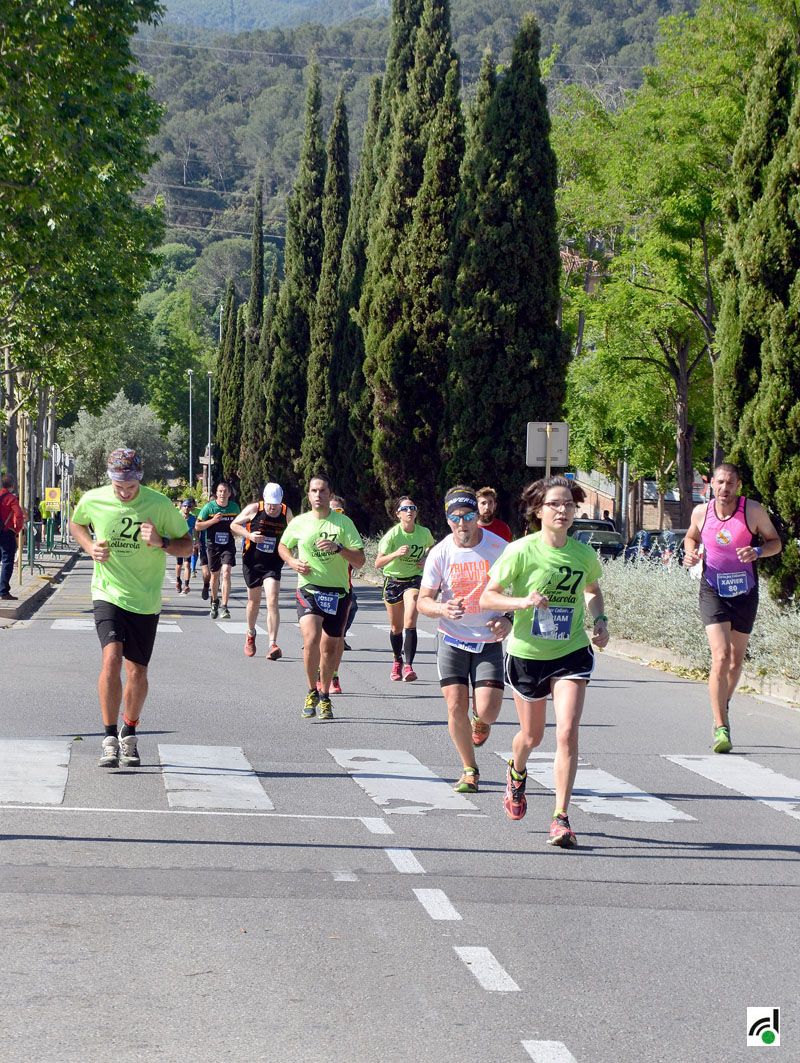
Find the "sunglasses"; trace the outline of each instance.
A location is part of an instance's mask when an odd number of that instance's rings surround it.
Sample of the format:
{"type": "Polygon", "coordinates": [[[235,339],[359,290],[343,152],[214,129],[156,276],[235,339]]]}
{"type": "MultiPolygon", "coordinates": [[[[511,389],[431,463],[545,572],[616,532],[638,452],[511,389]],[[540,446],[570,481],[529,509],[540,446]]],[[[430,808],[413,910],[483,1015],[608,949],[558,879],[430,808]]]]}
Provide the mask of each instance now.
{"type": "Polygon", "coordinates": [[[457,524],[461,522],[472,523],[477,519],[478,514],[475,512],[470,512],[461,515],[447,516],[449,521],[457,524]]]}
{"type": "Polygon", "coordinates": [[[564,501],[559,500],[555,501],[544,501],[542,505],[555,510],[563,509],[567,511],[573,510],[576,508],[576,504],[572,501],[564,501]]]}
{"type": "Polygon", "coordinates": [[[416,512],[418,507],[415,505],[406,505],[398,507],[397,512],[416,512]]]}

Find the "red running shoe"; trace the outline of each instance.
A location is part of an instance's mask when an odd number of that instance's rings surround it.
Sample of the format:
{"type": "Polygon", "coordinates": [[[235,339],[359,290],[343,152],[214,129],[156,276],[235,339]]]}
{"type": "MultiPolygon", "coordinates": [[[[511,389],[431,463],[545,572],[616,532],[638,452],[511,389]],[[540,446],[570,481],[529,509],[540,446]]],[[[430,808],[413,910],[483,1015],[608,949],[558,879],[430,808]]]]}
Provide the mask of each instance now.
{"type": "MultiPolygon", "coordinates": [[[[504,800],[504,806],[507,816],[513,820],[521,820],[525,816],[527,809],[527,800],[525,792],[527,776],[527,771],[522,778],[516,778],[512,775],[513,761],[509,760],[507,770],[507,785],[504,800]]],[[[514,776],[519,774],[514,771],[514,776]]]]}
{"type": "Polygon", "coordinates": [[[256,653],[256,636],[247,633],[244,646],[244,656],[252,658],[256,653]]]}
{"type": "Polygon", "coordinates": [[[401,681],[402,677],[402,666],[400,661],[394,661],[393,663],[390,677],[392,681],[401,681]]]}
{"type": "Polygon", "coordinates": [[[279,660],[282,656],[282,652],[277,643],[271,643],[269,652],[267,656],[269,660],[279,660]]]}
{"type": "Polygon", "coordinates": [[[491,731],[491,725],[487,724],[476,715],[472,715],[472,738],[473,746],[478,747],[482,746],[487,740],[491,731]]]}
{"type": "Polygon", "coordinates": [[[331,682],[329,694],[343,694],[338,675],[334,675],[331,682]]]}
{"type": "Polygon", "coordinates": [[[404,682],[412,682],[417,680],[417,674],[410,665],[405,665],[402,670],[402,678],[404,682]]]}
{"type": "Polygon", "coordinates": [[[577,847],[577,839],[575,833],[571,828],[567,814],[563,813],[555,816],[550,828],[547,844],[563,848],[573,848],[577,847]]]}

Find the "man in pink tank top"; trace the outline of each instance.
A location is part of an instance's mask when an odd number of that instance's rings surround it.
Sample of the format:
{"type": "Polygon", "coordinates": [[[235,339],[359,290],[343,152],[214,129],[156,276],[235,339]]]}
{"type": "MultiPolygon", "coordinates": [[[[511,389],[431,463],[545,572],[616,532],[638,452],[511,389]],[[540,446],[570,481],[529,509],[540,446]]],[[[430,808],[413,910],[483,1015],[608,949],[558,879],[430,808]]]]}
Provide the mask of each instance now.
{"type": "Polygon", "coordinates": [[[740,495],[741,481],[737,466],[725,462],[715,469],[711,482],[714,498],[695,507],[684,543],[684,564],[690,568],[702,560],[702,576],[700,582],[700,614],[705,627],[712,658],[709,679],[709,691],[714,723],[713,752],[728,753],[732,748],[729,719],[729,703],[740,677],[744,657],[755,620],[758,604],[758,580],[755,563],[759,558],[777,555],[783,549],[780,539],[767,513],[759,503],[740,495]]]}

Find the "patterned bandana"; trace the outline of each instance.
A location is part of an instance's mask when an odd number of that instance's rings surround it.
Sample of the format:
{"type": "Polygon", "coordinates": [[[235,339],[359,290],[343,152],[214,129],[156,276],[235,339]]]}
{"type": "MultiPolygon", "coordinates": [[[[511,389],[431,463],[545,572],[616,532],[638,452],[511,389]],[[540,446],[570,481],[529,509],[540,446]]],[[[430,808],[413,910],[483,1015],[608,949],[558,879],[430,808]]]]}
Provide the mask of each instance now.
{"type": "Polygon", "coordinates": [[[117,448],[108,456],[107,469],[108,475],[111,480],[116,482],[141,481],[143,476],[142,458],[135,450],[128,448],[117,448]]]}

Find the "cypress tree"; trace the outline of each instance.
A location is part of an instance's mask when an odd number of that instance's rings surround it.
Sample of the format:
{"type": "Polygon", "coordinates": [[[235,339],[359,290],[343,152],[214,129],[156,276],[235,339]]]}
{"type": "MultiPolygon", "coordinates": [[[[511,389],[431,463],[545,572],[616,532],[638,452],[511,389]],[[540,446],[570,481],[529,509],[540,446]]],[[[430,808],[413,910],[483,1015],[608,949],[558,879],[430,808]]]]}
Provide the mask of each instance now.
{"type": "Polygon", "coordinates": [[[422,185],[414,201],[412,223],[398,258],[404,263],[406,276],[403,308],[382,351],[392,351],[391,377],[382,375],[388,362],[382,360],[376,379],[373,450],[380,479],[388,495],[407,490],[433,513],[441,467],[437,442],[444,410],[443,390],[447,374],[450,290],[449,255],[459,191],[464,132],[459,93],[460,78],[457,61],[452,62],[446,80],[444,97],[436,108],[424,162],[422,185]]]}
{"type": "Polygon", "coordinates": [[[556,162],[549,141],[550,121],[539,67],[540,33],[534,16],[527,16],[514,43],[511,63],[486,105],[483,119],[478,114],[470,129],[472,140],[463,172],[464,198],[459,220],[460,257],[456,281],[443,451],[449,456],[444,470],[447,482],[491,482],[505,495],[516,492],[526,478],[524,456],[527,420],[555,420],[560,413],[565,386],[566,348],[557,325],[560,262],[555,212],[556,162]]]}
{"type": "Polygon", "coordinates": [[[311,350],[308,364],[307,409],[301,455],[303,479],[307,480],[316,469],[332,468],[335,416],[332,371],[338,338],[337,331],[339,308],[337,293],[344,240],[350,207],[349,146],[347,114],[343,85],[337,95],[328,141],[322,216],[324,235],[324,250],[311,334],[311,350]]]}
{"type": "Polygon", "coordinates": [[[265,403],[263,351],[261,340],[263,318],[264,284],[263,217],[263,180],[259,174],[255,189],[251,257],[251,283],[246,315],[245,348],[241,443],[238,466],[239,472],[241,501],[246,502],[258,497],[261,489],[260,479],[265,437],[265,403]]]}
{"type": "Polygon", "coordinates": [[[263,315],[264,291],[264,247],[263,224],[263,177],[258,175],[255,186],[251,254],[251,282],[247,313],[246,347],[248,354],[255,351],[259,346],[263,315]]]}
{"type": "Polygon", "coordinates": [[[331,368],[331,376],[334,399],[334,438],[332,444],[334,456],[330,467],[336,469],[340,488],[353,503],[351,508],[360,527],[364,526],[376,496],[374,480],[371,474],[371,419],[372,395],[366,386],[363,370],[364,348],[362,331],[356,320],[365,271],[371,199],[376,179],[374,152],[381,107],[382,79],[376,76],[371,83],[367,119],[364,130],[359,169],[343,242],[338,291],[338,324],[331,368]]]}
{"type": "Polygon", "coordinates": [[[266,458],[272,476],[283,485],[290,503],[295,507],[299,504],[300,493],[294,481],[299,458],[306,413],[306,386],[311,324],[322,261],[324,242],[321,208],[325,171],[325,151],[321,128],[321,97],[319,67],[315,60],[310,64],[305,116],[305,134],[297,181],[288,203],[283,282],[280,291],[271,328],[272,361],[266,399],[266,414],[269,436],[266,458]]]}
{"type": "Polygon", "coordinates": [[[221,447],[221,462],[224,477],[233,487],[238,498],[239,471],[239,463],[242,433],[242,409],[244,390],[247,308],[243,303],[237,309],[233,357],[225,382],[226,393],[225,412],[225,422],[222,430],[221,447]]]}
{"type": "Polygon", "coordinates": [[[800,301],[800,216],[796,207],[800,198],[800,69],[796,36],[785,30],[772,38],[748,95],[747,118],[734,156],[735,192],[725,265],[727,273],[717,340],[720,348],[719,409],[726,414],[728,457],[745,469],[745,476],[765,503],[774,509],[788,533],[784,552],[770,565],[772,591],[781,598],[796,598],[800,583],[800,301]],[[744,404],[736,410],[730,408],[735,400],[744,404]]]}
{"type": "Polygon", "coordinates": [[[217,357],[214,384],[217,408],[216,412],[214,440],[218,466],[221,465],[223,452],[227,449],[227,437],[231,420],[230,407],[234,401],[229,385],[229,381],[235,357],[236,319],[237,310],[235,286],[233,280],[228,280],[222,316],[222,333],[217,357]]]}

